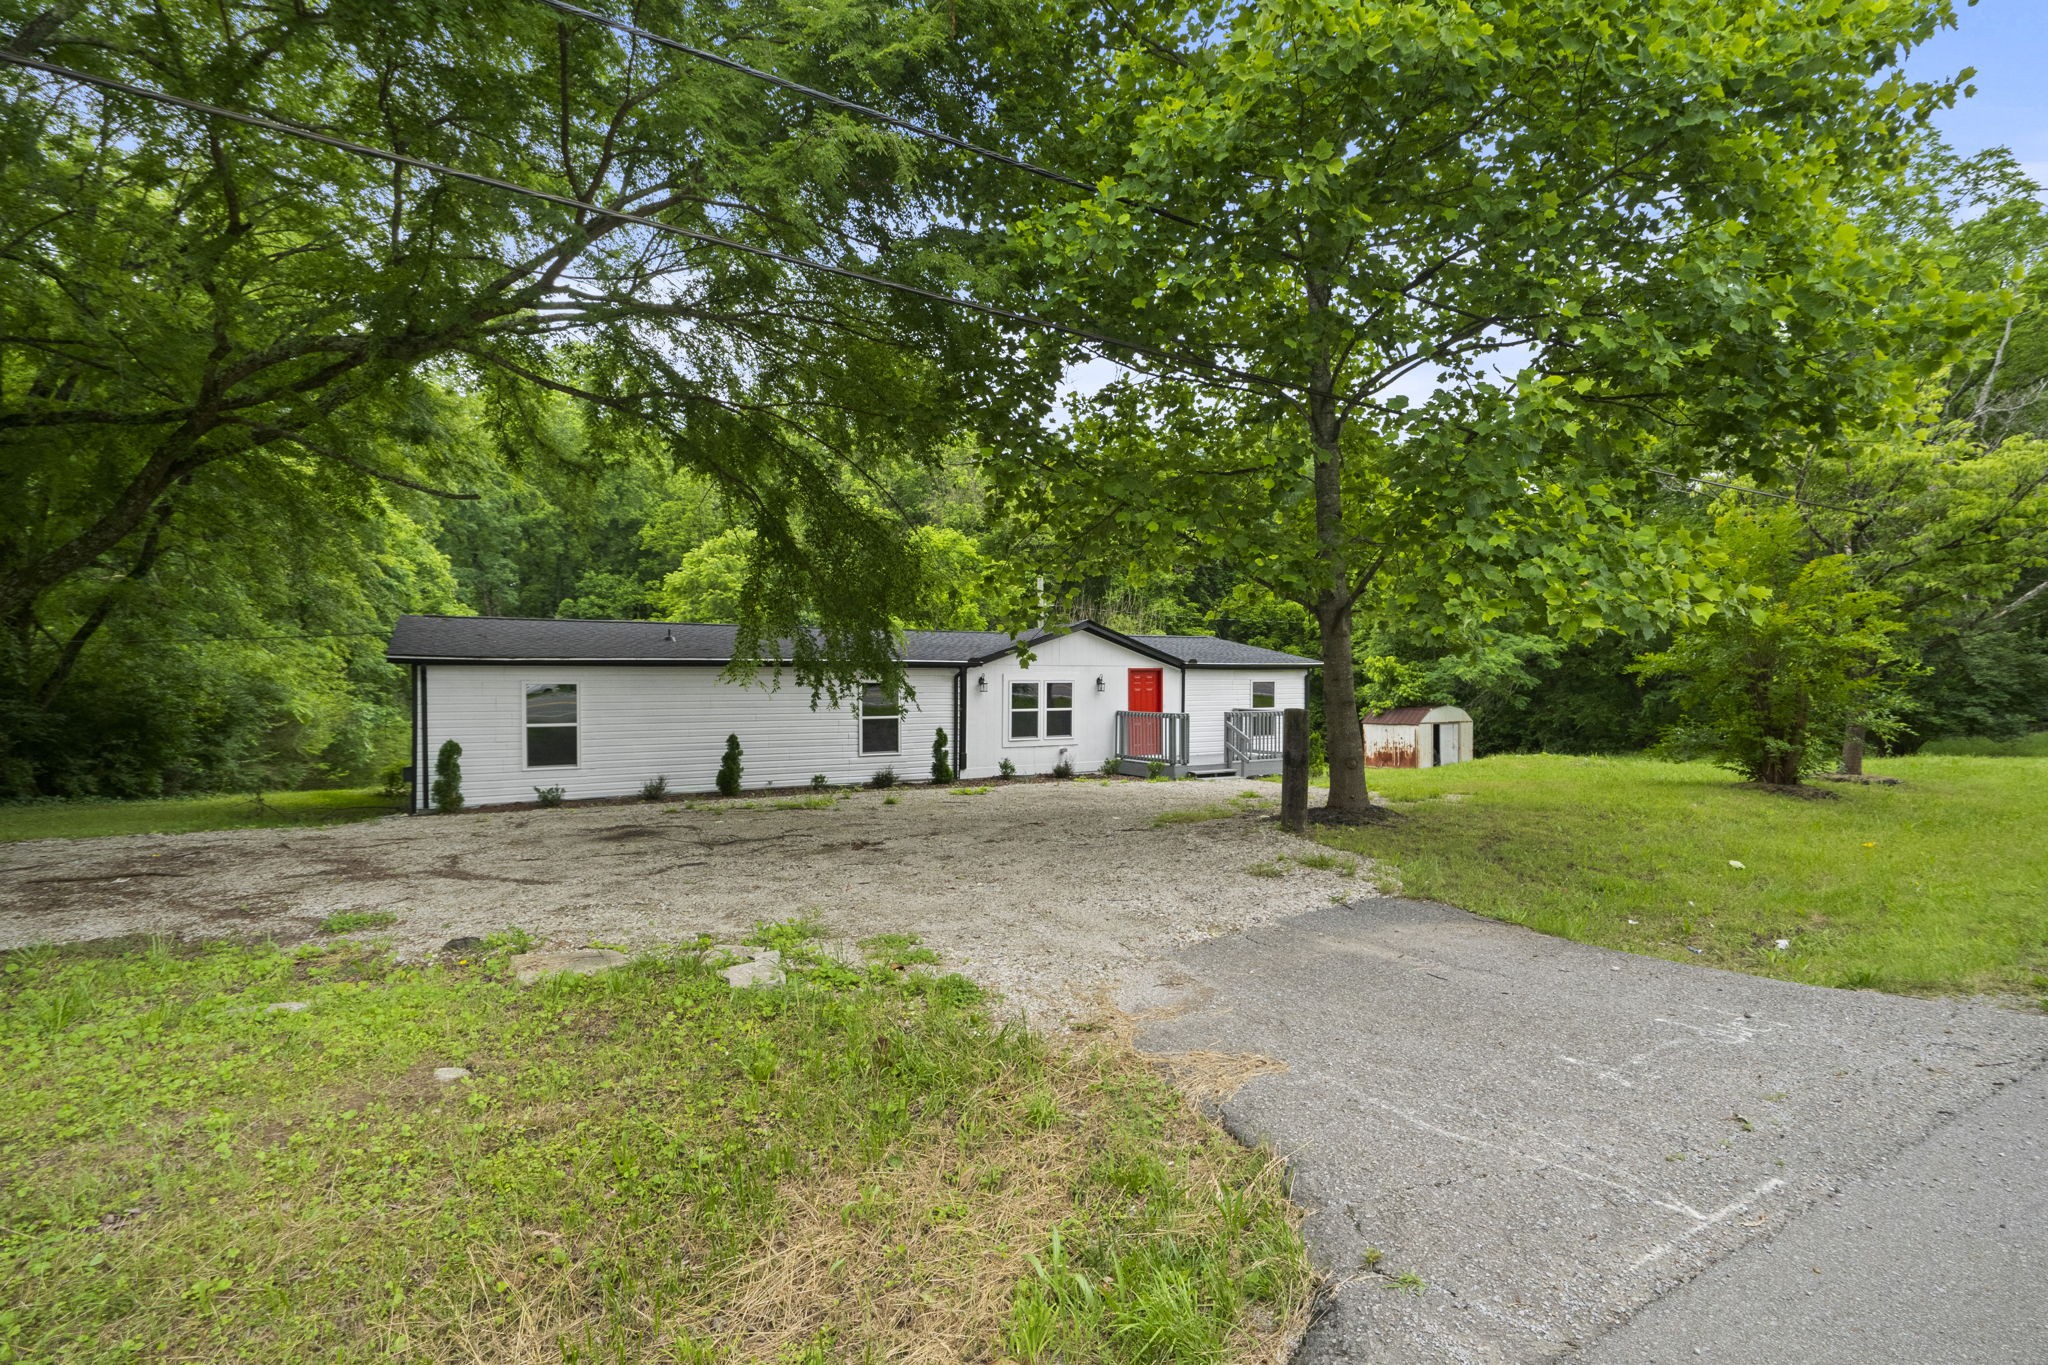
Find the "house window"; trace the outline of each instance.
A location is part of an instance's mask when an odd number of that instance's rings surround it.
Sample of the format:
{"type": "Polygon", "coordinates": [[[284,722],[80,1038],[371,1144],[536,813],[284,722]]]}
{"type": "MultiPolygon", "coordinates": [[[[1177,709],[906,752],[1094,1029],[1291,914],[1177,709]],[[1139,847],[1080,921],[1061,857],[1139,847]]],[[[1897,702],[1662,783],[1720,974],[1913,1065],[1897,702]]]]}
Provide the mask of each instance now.
{"type": "Polygon", "coordinates": [[[526,725],[526,762],[529,767],[575,766],[578,761],[578,719],[577,686],[573,684],[527,684],[525,689],[526,725]]]}
{"type": "Polygon", "coordinates": [[[1048,738],[1059,737],[1071,737],[1073,733],[1073,684],[1069,682],[1049,682],[1045,684],[1046,702],[1044,733],[1048,738]]]}
{"type": "Polygon", "coordinates": [[[897,754],[900,750],[901,705],[898,699],[887,694],[879,683],[864,683],[860,705],[860,748],[862,754],[897,754]]]}
{"type": "Polygon", "coordinates": [[[1035,683],[1013,682],[1011,686],[1011,702],[1010,737],[1014,739],[1029,739],[1039,737],[1039,685],[1035,683]]]}
{"type": "Polygon", "coordinates": [[[1254,709],[1266,709],[1275,707],[1275,683],[1271,681],[1253,681],[1251,685],[1252,691],[1252,699],[1251,704],[1254,709]]]}

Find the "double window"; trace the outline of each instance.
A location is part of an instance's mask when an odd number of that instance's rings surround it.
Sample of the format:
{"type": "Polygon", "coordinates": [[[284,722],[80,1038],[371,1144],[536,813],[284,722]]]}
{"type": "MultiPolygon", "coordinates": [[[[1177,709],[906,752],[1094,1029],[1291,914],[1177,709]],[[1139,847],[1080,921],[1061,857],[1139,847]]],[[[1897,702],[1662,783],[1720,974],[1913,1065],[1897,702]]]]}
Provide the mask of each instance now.
{"type": "Polygon", "coordinates": [[[528,767],[576,766],[578,760],[578,715],[577,686],[573,684],[529,684],[525,688],[526,762],[528,767]]]}
{"type": "Polygon", "coordinates": [[[1009,736],[1013,739],[1070,738],[1073,734],[1073,682],[1012,682],[1011,689],[1009,736]]]}
{"type": "Polygon", "coordinates": [[[1253,709],[1269,709],[1275,707],[1276,686],[1273,681],[1253,681],[1251,685],[1252,696],[1251,705],[1253,709]]]}
{"type": "Polygon", "coordinates": [[[895,754],[900,752],[901,703],[899,699],[888,695],[879,683],[864,683],[859,714],[861,754],[895,754]]]}

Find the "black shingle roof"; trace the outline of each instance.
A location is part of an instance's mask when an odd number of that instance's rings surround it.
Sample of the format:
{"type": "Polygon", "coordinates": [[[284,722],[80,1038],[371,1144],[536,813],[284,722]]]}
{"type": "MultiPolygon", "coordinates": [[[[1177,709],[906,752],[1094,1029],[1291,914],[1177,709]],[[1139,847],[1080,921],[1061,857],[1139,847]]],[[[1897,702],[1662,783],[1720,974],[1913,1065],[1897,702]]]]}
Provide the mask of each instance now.
{"type": "MultiPolygon", "coordinates": [[[[408,615],[398,618],[386,656],[393,662],[488,662],[492,661],[665,662],[720,665],[731,662],[736,626],[716,624],[408,615]]],[[[1186,636],[1128,636],[1080,621],[1067,629],[1083,629],[1132,646],[1165,662],[1195,666],[1317,666],[1314,660],[1210,637],[1186,636]]],[[[904,631],[904,663],[959,666],[975,664],[1012,650],[1020,642],[1005,632],[904,631]]],[[[1048,638],[1049,632],[1025,637],[1024,644],[1048,638]]],[[[780,652],[786,663],[790,652],[785,641],[780,652]]]]}

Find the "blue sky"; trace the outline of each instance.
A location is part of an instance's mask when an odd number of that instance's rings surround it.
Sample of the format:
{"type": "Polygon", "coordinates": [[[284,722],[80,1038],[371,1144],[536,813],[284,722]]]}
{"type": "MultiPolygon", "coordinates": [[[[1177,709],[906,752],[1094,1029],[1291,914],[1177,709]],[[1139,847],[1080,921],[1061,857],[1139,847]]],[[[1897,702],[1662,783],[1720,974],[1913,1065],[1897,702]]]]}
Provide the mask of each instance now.
{"type": "Polygon", "coordinates": [[[1934,79],[1972,66],[1978,94],[1937,117],[1938,128],[1959,153],[1969,154],[1994,146],[2009,146],[2037,182],[2048,183],[2048,0],[1985,0],[1965,9],[1958,0],[1959,26],[1939,35],[1908,58],[1907,71],[1919,79],[1934,79]]]}

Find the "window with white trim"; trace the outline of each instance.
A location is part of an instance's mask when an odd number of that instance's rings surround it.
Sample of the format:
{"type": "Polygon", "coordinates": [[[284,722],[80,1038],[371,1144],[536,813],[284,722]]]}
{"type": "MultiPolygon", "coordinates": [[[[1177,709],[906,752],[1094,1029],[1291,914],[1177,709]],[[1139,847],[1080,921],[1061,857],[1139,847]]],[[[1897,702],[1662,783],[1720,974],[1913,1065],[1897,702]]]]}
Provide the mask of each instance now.
{"type": "Polygon", "coordinates": [[[1275,681],[1265,680],[1254,680],[1251,685],[1252,698],[1251,705],[1253,709],[1268,709],[1275,707],[1276,687],[1275,681]]]}
{"type": "Polygon", "coordinates": [[[901,703],[899,699],[888,695],[880,683],[863,683],[859,712],[859,729],[860,751],[863,755],[893,755],[900,752],[901,703]]]}
{"type": "Polygon", "coordinates": [[[577,685],[562,683],[527,683],[525,689],[526,764],[529,768],[549,767],[575,767],[578,761],[578,710],[577,685]]]}
{"type": "Polygon", "coordinates": [[[1073,734],[1074,683],[1070,682],[1047,682],[1045,688],[1044,735],[1049,738],[1070,738],[1073,734]]]}
{"type": "Polygon", "coordinates": [[[1012,682],[1010,694],[1010,721],[1009,736],[1013,739],[1036,739],[1040,734],[1039,684],[1027,682],[1012,682]]]}
{"type": "Polygon", "coordinates": [[[1008,736],[1011,740],[1068,739],[1074,735],[1074,683],[1070,681],[1014,682],[1010,683],[1010,718],[1008,736]]]}

